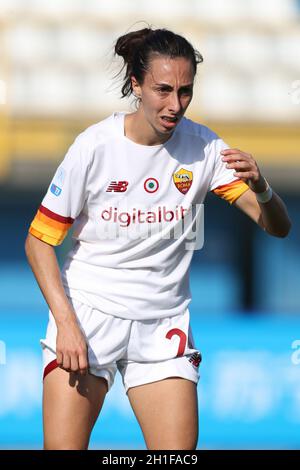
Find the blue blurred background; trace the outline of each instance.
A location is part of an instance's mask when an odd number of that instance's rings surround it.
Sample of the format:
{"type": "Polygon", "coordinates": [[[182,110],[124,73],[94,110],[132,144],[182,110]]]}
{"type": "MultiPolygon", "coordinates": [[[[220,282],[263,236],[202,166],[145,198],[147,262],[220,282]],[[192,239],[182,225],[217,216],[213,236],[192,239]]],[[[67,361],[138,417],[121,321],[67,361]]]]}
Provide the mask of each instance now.
{"type": "MultiPolygon", "coordinates": [[[[24,256],[24,246],[27,230],[57,165],[75,136],[89,125],[102,119],[115,110],[129,110],[131,105],[119,99],[119,85],[112,78],[119,64],[112,60],[111,54],[114,41],[130,28],[137,29],[145,25],[135,21],[144,20],[158,27],[165,27],[185,35],[204,56],[204,62],[199,68],[194,97],[188,116],[214,129],[229,145],[253,154],[270,183],[285,201],[294,225],[287,239],[276,239],[265,234],[241,213],[213,195],[208,196],[205,206],[205,248],[194,254],[191,276],[193,299],[190,309],[195,340],[203,355],[199,387],[200,429],[199,448],[300,448],[300,353],[300,270],[300,189],[300,132],[300,17],[299,2],[292,0],[245,1],[237,0],[167,0],[153,1],[51,0],[0,0],[0,187],[1,192],[0,279],[0,448],[42,448],[41,404],[42,382],[41,353],[38,340],[45,334],[48,310],[24,256]]],[[[143,438],[118,377],[108,396],[91,439],[91,448],[145,449],[143,438]]],[[[57,252],[61,264],[70,245],[70,235],[57,252]]]]}

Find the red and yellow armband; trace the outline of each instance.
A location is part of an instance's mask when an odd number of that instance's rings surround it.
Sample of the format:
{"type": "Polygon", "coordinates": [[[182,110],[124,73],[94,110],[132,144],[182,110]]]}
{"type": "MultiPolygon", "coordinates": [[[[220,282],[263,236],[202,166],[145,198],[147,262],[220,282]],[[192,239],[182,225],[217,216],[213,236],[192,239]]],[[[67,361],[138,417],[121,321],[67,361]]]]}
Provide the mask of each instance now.
{"type": "Polygon", "coordinates": [[[249,189],[249,186],[241,180],[239,179],[238,179],[230,183],[223,185],[220,186],[212,190],[213,193],[225,200],[231,204],[235,202],[241,195],[249,189]]]}
{"type": "Polygon", "coordinates": [[[65,217],[55,213],[51,211],[45,207],[41,205],[38,210],[36,215],[31,224],[29,231],[32,235],[41,240],[52,245],[56,246],[62,243],[62,242],[66,236],[69,229],[75,220],[70,217],[65,217]]]}

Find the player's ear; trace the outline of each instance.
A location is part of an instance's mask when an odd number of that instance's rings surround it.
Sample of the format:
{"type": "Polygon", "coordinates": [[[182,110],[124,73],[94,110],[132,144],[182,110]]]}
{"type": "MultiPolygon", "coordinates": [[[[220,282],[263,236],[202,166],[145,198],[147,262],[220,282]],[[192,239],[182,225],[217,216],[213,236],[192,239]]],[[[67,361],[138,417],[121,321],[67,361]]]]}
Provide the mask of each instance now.
{"type": "Polygon", "coordinates": [[[131,81],[132,89],[134,96],[138,97],[136,98],[141,98],[141,88],[138,82],[134,76],[131,76],[131,81]]]}

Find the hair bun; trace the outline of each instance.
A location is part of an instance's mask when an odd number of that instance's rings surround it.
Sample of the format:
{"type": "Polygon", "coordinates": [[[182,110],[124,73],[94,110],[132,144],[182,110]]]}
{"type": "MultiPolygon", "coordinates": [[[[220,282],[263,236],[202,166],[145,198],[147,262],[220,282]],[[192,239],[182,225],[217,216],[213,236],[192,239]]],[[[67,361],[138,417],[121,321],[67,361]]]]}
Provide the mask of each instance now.
{"type": "Polygon", "coordinates": [[[136,47],[143,42],[148,35],[152,33],[152,30],[149,28],[145,28],[140,30],[131,32],[124,35],[119,38],[118,39],[115,45],[115,53],[123,58],[126,63],[130,63],[132,61],[132,57],[135,51],[136,47]]]}

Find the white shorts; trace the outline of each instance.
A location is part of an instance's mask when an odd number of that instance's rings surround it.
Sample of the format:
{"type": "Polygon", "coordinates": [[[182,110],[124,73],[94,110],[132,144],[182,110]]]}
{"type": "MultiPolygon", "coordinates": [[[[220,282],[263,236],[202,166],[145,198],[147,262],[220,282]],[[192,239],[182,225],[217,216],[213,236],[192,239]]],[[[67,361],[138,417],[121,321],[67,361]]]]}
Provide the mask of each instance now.
{"type": "MultiPolygon", "coordinates": [[[[117,368],[121,374],[126,393],[132,387],[176,376],[191,380],[197,384],[199,379],[198,367],[201,361],[201,353],[195,348],[190,325],[190,315],[188,309],[181,315],[153,320],[129,320],[109,315],[73,299],[69,299],[72,304],[80,326],[87,340],[88,349],[89,373],[107,380],[109,390],[113,384],[117,368]]],[[[56,359],[56,342],[57,330],[55,320],[50,310],[46,338],[40,340],[43,351],[44,377],[57,366],[56,359]]]]}

